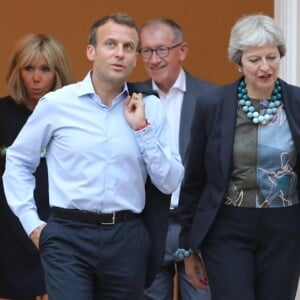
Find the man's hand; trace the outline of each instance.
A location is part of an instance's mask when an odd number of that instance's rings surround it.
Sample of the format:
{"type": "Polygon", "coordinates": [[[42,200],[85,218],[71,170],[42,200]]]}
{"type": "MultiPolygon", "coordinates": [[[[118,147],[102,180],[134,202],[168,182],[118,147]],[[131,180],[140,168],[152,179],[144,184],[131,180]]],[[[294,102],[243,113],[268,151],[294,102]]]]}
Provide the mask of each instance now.
{"type": "Polygon", "coordinates": [[[189,278],[192,285],[196,288],[208,291],[208,283],[207,274],[204,266],[198,253],[192,253],[192,254],[184,258],[185,270],[186,273],[189,278]]]}
{"type": "Polygon", "coordinates": [[[29,237],[30,237],[30,238],[35,246],[36,246],[37,249],[39,249],[39,241],[41,232],[46,225],[47,224],[43,224],[39,226],[34,230],[33,230],[29,237]]]}
{"type": "Polygon", "coordinates": [[[136,129],[141,127],[146,124],[145,111],[145,107],[143,99],[141,93],[132,93],[134,94],[130,97],[129,95],[125,102],[124,109],[125,116],[128,122],[133,129],[136,129]]]}

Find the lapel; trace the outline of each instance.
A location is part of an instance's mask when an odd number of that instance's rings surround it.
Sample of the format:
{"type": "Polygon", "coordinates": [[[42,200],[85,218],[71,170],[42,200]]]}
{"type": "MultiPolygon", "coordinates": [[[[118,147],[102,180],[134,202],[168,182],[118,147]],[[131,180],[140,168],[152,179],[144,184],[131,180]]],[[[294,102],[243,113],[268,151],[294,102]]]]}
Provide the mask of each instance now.
{"type": "Polygon", "coordinates": [[[299,87],[294,87],[288,84],[284,81],[280,79],[280,84],[281,84],[284,106],[286,113],[289,125],[294,142],[298,153],[300,153],[300,128],[299,124],[300,108],[300,91],[299,87]]]}
{"type": "Polygon", "coordinates": [[[180,121],[179,138],[179,151],[183,161],[185,160],[185,158],[190,137],[190,133],[191,125],[195,110],[196,103],[197,101],[197,97],[199,93],[199,86],[197,91],[195,89],[191,83],[192,78],[190,76],[187,72],[185,72],[186,76],[186,91],[184,94],[181,111],[180,121]]]}
{"type": "MultiPolygon", "coordinates": [[[[163,260],[165,247],[165,243],[168,226],[168,219],[170,203],[170,196],[159,191],[153,184],[148,176],[145,186],[146,200],[144,209],[142,213],[142,218],[151,239],[152,246],[152,250],[148,258],[147,273],[145,281],[145,287],[149,287],[151,284],[163,260]]],[[[128,91],[131,96],[133,92],[141,92],[144,96],[151,95],[155,95],[159,97],[157,93],[151,89],[151,85],[139,82],[131,83],[127,82],[128,91]]]]}
{"type": "MultiPolygon", "coordinates": [[[[181,111],[180,119],[179,140],[179,152],[181,157],[183,161],[185,156],[188,144],[190,134],[190,130],[192,119],[194,114],[197,96],[196,97],[197,91],[193,87],[191,83],[191,76],[185,71],[186,77],[186,91],[184,95],[181,111]]],[[[147,87],[152,88],[152,82],[150,79],[144,82],[147,87]]]]}
{"type": "Polygon", "coordinates": [[[237,108],[237,92],[238,86],[240,79],[231,84],[224,87],[225,91],[224,92],[224,97],[222,100],[221,112],[222,116],[221,133],[222,131],[221,138],[221,161],[223,173],[226,180],[230,173],[233,149],[235,129],[236,122],[237,108]]]}

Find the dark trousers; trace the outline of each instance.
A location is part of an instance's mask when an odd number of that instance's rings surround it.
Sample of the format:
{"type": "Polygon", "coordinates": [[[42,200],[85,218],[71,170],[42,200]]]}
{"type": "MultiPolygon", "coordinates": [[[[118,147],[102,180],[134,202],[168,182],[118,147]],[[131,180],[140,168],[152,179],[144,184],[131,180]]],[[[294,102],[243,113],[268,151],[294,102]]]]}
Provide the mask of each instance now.
{"type": "Polygon", "coordinates": [[[212,300],[294,300],[295,298],[300,271],[300,205],[284,208],[266,208],[262,209],[225,206],[221,208],[213,225],[201,248],[202,255],[207,269],[212,300]]]}
{"type": "Polygon", "coordinates": [[[149,288],[144,291],[144,300],[172,300],[173,298],[174,281],[175,269],[175,262],[177,265],[178,279],[180,299],[183,300],[210,300],[210,293],[196,288],[192,286],[186,274],[185,273],[184,262],[174,255],[176,251],[179,247],[178,242],[179,235],[181,228],[180,223],[173,221],[169,221],[168,229],[165,252],[164,261],[152,284],[149,288]]]}
{"type": "Polygon", "coordinates": [[[101,225],[52,217],[49,221],[47,226],[42,230],[40,244],[41,258],[45,273],[46,283],[49,300],[133,300],[142,298],[146,269],[146,265],[151,245],[150,239],[141,219],[139,218],[113,225],[101,225]]]}

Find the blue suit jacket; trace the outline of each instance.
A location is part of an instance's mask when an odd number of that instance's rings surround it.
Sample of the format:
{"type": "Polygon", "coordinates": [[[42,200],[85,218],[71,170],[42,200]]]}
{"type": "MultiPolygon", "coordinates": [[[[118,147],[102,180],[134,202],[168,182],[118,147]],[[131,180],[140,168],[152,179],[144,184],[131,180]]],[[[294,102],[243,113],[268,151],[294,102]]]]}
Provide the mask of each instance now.
{"type": "MultiPolygon", "coordinates": [[[[144,217],[144,221],[147,227],[153,242],[154,242],[152,254],[149,261],[146,286],[150,286],[163,260],[165,249],[165,244],[168,226],[168,218],[171,196],[161,193],[148,179],[146,186],[146,206],[143,213],[144,217]]],[[[190,130],[197,100],[198,97],[207,90],[215,86],[214,84],[195,78],[186,72],[186,91],[184,95],[181,112],[179,140],[179,150],[183,163],[185,160],[188,144],[190,137],[190,130]]],[[[148,88],[152,89],[152,83],[150,79],[144,82],[148,88]]]]}
{"type": "MultiPolygon", "coordinates": [[[[149,287],[152,283],[161,261],[162,252],[164,248],[165,234],[167,226],[165,221],[168,216],[170,199],[168,194],[164,194],[157,189],[151,181],[149,175],[146,182],[145,187],[146,198],[145,207],[142,213],[142,218],[145,225],[147,229],[152,243],[152,247],[150,255],[147,266],[147,272],[145,282],[145,288],[149,287]]],[[[153,94],[158,96],[153,90],[141,82],[130,83],[128,82],[127,84],[130,96],[134,92],[141,93],[144,95],[149,95],[153,94]]]]}
{"type": "MultiPolygon", "coordinates": [[[[236,119],[237,115],[237,90],[240,80],[238,80],[233,83],[222,87],[218,87],[203,95],[197,103],[195,115],[192,126],[191,133],[191,140],[186,163],[185,173],[180,196],[180,215],[182,226],[182,230],[180,238],[180,247],[185,248],[199,249],[203,240],[210,228],[223,201],[231,171],[236,119]]],[[[284,81],[280,80],[286,113],[291,132],[298,152],[298,157],[296,171],[299,178],[300,174],[300,159],[299,155],[300,151],[300,88],[288,84],[284,81]]]]}

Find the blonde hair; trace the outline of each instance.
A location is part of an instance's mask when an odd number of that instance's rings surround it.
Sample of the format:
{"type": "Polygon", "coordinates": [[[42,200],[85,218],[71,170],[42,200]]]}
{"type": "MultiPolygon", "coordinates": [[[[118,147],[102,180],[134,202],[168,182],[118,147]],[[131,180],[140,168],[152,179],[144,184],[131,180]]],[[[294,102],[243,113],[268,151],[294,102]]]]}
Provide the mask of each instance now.
{"type": "Polygon", "coordinates": [[[21,70],[32,63],[36,58],[42,57],[46,60],[50,70],[55,73],[55,81],[51,90],[55,90],[65,85],[73,82],[73,73],[69,59],[61,43],[53,37],[43,34],[31,34],[26,36],[18,43],[9,66],[7,77],[8,90],[10,95],[17,104],[24,105],[27,101],[27,92],[21,76],[21,70]]]}

